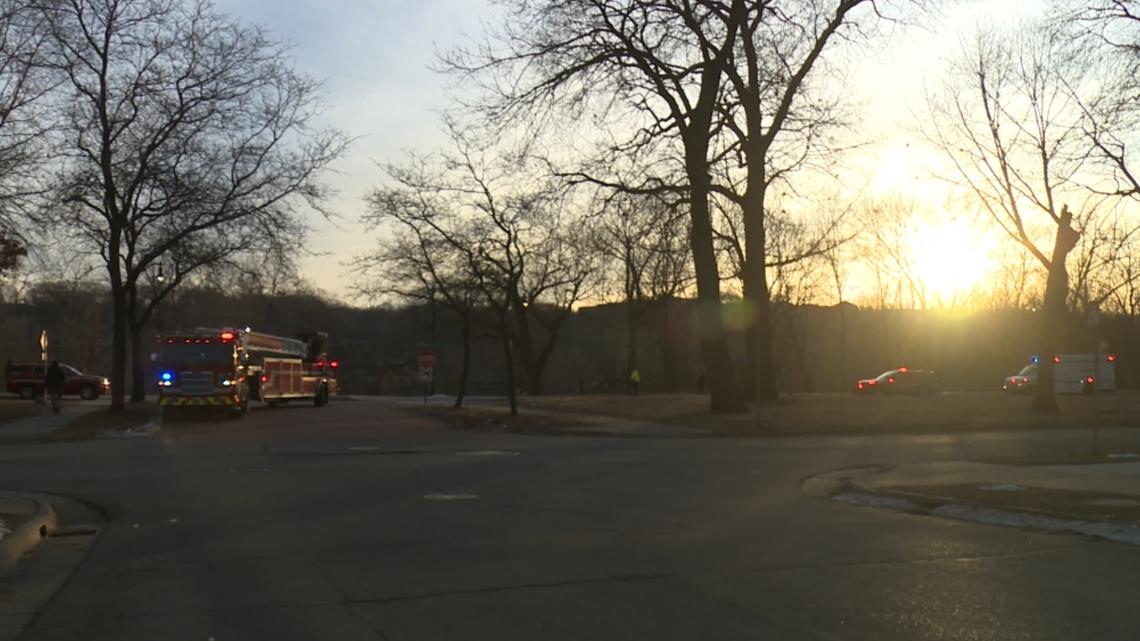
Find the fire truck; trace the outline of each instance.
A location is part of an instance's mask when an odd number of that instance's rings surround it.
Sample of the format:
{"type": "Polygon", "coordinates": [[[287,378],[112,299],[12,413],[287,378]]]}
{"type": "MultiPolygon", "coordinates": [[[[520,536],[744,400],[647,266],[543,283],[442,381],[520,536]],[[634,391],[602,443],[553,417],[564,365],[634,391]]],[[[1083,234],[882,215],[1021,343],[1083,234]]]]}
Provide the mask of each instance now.
{"type": "Polygon", "coordinates": [[[210,407],[227,409],[234,417],[246,414],[250,401],[260,401],[272,406],[306,399],[321,408],[338,392],[336,375],[339,362],[328,358],[328,335],[323,333],[310,333],[291,338],[232,328],[198,328],[160,337],[157,380],[160,407],[210,407]]]}

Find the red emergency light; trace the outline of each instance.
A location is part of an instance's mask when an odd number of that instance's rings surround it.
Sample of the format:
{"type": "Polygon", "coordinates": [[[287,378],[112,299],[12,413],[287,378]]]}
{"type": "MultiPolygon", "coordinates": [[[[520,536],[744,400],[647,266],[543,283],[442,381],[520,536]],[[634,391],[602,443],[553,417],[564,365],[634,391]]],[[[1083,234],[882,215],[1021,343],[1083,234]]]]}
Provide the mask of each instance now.
{"type": "Polygon", "coordinates": [[[899,368],[899,372],[903,373],[907,373],[908,372],[908,368],[904,366],[899,368]]]}
{"type": "Polygon", "coordinates": [[[231,331],[223,331],[220,335],[220,338],[223,342],[235,340],[235,333],[231,331]]]}
{"type": "Polygon", "coordinates": [[[1061,356],[1057,355],[1054,355],[1052,360],[1054,364],[1059,364],[1061,361],[1061,356]]]}
{"type": "Polygon", "coordinates": [[[260,378],[261,382],[264,383],[268,382],[269,378],[268,374],[263,374],[260,378]]]}
{"type": "Polygon", "coordinates": [[[1094,383],[1094,377],[1089,375],[1086,379],[1086,384],[1091,385],[1094,383]]]}
{"type": "Polygon", "coordinates": [[[1107,357],[1107,361],[1111,363],[1111,362],[1115,362],[1116,358],[1115,354],[1108,354],[1107,357]]]}
{"type": "Polygon", "coordinates": [[[339,362],[335,360],[329,362],[329,364],[331,368],[336,369],[339,367],[339,362]]]}

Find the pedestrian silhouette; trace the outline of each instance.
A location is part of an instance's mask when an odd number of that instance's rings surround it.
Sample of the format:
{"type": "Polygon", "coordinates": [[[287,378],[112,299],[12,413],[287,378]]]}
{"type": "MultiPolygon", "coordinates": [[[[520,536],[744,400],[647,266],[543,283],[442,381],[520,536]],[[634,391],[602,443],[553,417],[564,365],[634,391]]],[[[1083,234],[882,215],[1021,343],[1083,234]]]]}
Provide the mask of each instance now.
{"type": "Polygon", "coordinates": [[[45,381],[45,390],[51,401],[53,415],[57,415],[61,413],[61,402],[64,385],[66,378],[64,372],[57,361],[53,361],[46,372],[45,381]]]}

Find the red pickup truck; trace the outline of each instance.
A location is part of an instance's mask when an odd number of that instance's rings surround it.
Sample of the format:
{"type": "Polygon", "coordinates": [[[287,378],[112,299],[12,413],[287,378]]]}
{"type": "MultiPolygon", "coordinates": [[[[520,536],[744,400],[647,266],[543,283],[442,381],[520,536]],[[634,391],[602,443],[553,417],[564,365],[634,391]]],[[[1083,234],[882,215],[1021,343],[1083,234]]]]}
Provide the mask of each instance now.
{"type": "MultiPolygon", "coordinates": [[[[6,367],[6,388],[8,392],[16,394],[25,399],[32,399],[43,393],[45,384],[45,367],[41,364],[11,364],[6,367]]],[[[61,364],[65,377],[63,395],[77,395],[86,400],[95,399],[110,390],[109,380],[105,377],[83,373],[70,365],[61,364]]]]}

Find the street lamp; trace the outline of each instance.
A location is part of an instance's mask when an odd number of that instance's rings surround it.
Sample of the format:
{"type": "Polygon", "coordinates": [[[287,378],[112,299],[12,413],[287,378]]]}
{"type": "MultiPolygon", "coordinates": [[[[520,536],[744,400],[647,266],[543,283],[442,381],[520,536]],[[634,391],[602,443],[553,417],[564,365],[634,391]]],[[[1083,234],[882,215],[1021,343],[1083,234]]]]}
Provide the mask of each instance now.
{"type": "Polygon", "coordinates": [[[163,265],[160,263],[158,266],[158,272],[157,270],[156,280],[160,285],[165,283],[166,278],[164,272],[163,265]]]}

